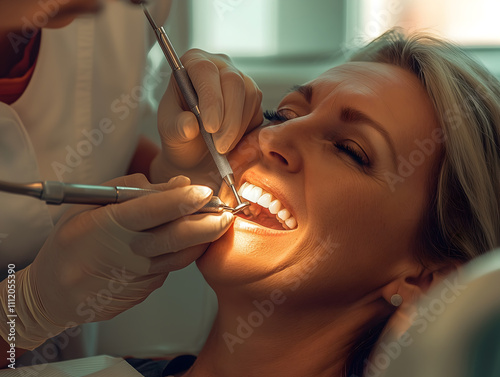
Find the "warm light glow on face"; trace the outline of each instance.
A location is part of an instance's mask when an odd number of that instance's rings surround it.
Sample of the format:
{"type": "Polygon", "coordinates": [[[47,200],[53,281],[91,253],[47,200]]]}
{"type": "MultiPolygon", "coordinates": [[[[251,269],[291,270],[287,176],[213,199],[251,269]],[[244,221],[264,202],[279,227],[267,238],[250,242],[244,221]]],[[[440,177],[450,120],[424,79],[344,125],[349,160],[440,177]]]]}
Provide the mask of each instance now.
{"type": "MultiPolygon", "coordinates": [[[[230,154],[229,159],[235,175],[236,186],[247,200],[254,201],[251,210],[256,216],[238,216],[230,230],[210,247],[198,262],[200,269],[215,291],[226,287],[267,291],[269,287],[292,288],[295,277],[307,271],[307,284],[301,285],[302,292],[294,289],[294,296],[310,301],[314,295],[345,304],[350,300],[355,300],[388,282],[402,262],[412,258],[412,247],[428,198],[429,175],[440,149],[439,144],[396,188],[385,180],[385,172],[398,173],[398,161],[413,156],[416,146],[415,141],[426,140],[437,126],[432,105],[416,76],[402,69],[388,64],[358,62],[345,64],[330,70],[300,90],[293,91],[282,100],[278,108],[279,116],[268,126],[255,130],[246,136],[230,154]]],[[[229,188],[223,185],[218,196],[233,207],[235,199],[229,188]]]]}

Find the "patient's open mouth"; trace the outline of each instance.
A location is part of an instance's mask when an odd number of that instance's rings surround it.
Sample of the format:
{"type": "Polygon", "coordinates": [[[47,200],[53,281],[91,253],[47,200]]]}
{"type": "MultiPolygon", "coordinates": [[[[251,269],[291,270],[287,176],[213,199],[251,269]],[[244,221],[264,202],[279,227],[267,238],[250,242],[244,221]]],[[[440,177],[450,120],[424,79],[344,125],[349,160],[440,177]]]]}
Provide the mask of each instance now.
{"type": "Polygon", "coordinates": [[[268,228],[280,230],[291,230],[297,228],[297,221],[291,214],[288,209],[285,208],[280,201],[271,194],[260,187],[245,181],[238,191],[239,195],[252,203],[248,210],[244,211],[245,213],[237,215],[243,218],[254,222],[268,228]]]}

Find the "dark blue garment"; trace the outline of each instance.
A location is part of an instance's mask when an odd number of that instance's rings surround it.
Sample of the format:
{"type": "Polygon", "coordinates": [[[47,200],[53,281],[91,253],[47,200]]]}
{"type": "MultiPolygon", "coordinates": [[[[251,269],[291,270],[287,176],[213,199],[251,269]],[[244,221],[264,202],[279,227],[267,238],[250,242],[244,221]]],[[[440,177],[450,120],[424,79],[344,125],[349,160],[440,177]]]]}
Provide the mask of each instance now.
{"type": "Polygon", "coordinates": [[[163,360],[141,359],[134,358],[126,359],[127,362],[145,377],[164,377],[187,371],[194,363],[196,357],[192,355],[182,355],[170,360],[163,360]]]}

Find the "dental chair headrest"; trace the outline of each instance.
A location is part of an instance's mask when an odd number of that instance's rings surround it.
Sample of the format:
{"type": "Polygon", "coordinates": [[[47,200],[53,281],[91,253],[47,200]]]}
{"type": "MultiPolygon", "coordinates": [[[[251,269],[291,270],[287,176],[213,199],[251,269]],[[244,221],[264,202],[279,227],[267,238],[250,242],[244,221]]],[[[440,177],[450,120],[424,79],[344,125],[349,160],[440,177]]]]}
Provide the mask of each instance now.
{"type": "Polygon", "coordinates": [[[500,248],[473,260],[459,271],[450,275],[418,303],[411,321],[413,325],[403,336],[396,339],[381,339],[365,371],[365,377],[500,377],[500,248]]]}

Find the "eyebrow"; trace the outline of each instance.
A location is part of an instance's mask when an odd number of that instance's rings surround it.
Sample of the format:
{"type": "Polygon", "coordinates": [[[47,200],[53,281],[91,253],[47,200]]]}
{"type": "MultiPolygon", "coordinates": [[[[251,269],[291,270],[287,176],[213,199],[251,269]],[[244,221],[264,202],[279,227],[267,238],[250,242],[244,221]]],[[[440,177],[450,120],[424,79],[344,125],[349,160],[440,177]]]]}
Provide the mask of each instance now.
{"type": "Polygon", "coordinates": [[[395,147],[393,142],[388,132],[382,125],[371,118],[366,114],[356,109],[349,107],[342,107],[340,115],[340,119],[344,122],[350,124],[354,124],[363,123],[369,125],[379,132],[384,138],[389,146],[391,153],[392,160],[395,168],[397,167],[395,147]]]}
{"type": "Polygon", "coordinates": [[[294,91],[298,92],[303,95],[307,102],[310,104],[311,102],[313,91],[313,89],[311,85],[306,85],[308,84],[304,85],[296,85],[292,87],[290,91],[292,92],[294,91]]]}
{"type": "MultiPolygon", "coordinates": [[[[371,118],[366,114],[359,110],[349,107],[343,107],[341,110],[340,119],[346,123],[351,124],[357,124],[362,123],[370,125],[381,134],[387,143],[390,149],[393,164],[395,169],[397,168],[396,153],[394,144],[387,130],[379,123],[371,118]]],[[[292,87],[291,91],[296,91],[303,95],[303,96],[310,105],[314,88],[310,85],[306,84],[304,85],[296,85],[292,87]]]]}

